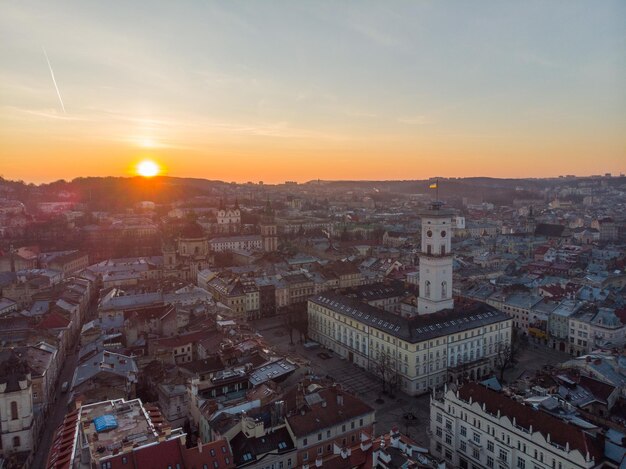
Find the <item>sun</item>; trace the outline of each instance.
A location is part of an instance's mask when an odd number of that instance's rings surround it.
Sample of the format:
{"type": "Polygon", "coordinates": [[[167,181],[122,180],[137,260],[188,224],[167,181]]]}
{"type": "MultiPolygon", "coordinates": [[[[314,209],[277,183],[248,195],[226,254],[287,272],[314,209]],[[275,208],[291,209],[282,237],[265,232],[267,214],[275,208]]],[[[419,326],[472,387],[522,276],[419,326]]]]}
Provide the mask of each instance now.
{"type": "Polygon", "coordinates": [[[136,171],[138,175],[149,178],[149,177],[153,177],[159,174],[160,170],[159,165],[155,162],[151,160],[144,160],[139,162],[136,168],[136,171]]]}

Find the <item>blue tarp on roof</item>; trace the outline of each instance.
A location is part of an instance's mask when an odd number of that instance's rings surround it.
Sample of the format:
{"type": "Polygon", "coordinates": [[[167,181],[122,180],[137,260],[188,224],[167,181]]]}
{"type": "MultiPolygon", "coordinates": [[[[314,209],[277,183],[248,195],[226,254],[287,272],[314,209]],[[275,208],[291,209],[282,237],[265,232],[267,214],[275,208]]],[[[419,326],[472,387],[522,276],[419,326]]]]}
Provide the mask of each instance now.
{"type": "Polygon", "coordinates": [[[94,418],[93,422],[97,432],[101,432],[117,428],[118,424],[115,416],[108,414],[94,418]]]}
{"type": "Polygon", "coordinates": [[[498,392],[502,390],[502,386],[501,385],[496,377],[492,377],[485,380],[484,380],[479,384],[481,384],[498,392]]]}

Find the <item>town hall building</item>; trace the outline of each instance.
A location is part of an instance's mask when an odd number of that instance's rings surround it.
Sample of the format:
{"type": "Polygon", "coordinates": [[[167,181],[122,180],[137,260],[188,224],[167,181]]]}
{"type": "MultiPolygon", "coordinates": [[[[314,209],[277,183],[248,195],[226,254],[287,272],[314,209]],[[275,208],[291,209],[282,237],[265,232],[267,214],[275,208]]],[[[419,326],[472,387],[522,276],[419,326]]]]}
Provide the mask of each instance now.
{"type": "Polygon", "coordinates": [[[420,255],[418,313],[415,317],[406,318],[343,295],[326,292],[310,298],[308,303],[309,337],[359,366],[376,374],[387,373],[386,379],[394,380],[399,388],[410,395],[422,394],[447,382],[463,379],[477,379],[491,373],[495,367],[498,354],[509,346],[512,336],[512,322],[507,315],[483,303],[464,301],[455,303],[452,297],[452,260],[451,243],[452,213],[444,208],[440,202],[434,202],[422,214],[422,241],[420,255]]]}

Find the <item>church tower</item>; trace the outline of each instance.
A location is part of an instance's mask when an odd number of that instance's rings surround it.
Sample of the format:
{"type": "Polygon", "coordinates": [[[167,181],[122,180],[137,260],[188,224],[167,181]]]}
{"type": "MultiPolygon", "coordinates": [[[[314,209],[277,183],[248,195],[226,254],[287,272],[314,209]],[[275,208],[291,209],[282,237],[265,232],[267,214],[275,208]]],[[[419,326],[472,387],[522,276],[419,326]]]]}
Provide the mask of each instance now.
{"type": "Polygon", "coordinates": [[[10,354],[0,366],[0,435],[1,441],[0,454],[5,456],[12,453],[27,452],[33,450],[33,424],[34,420],[32,386],[30,370],[27,364],[19,356],[15,350],[11,350],[10,354]]]}
{"type": "Polygon", "coordinates": [[[453,308],[452,287],[453,257],[451,251],[452,223],[452,211],[443,208],[443,202],[435,201],[421,214],[422,226],[421,253],[420,251],[418,314],[430,314],[445,309],[453,308]]]}
{"type": "Polygon", "coordinates": [[[277,226],[274,219],[274,212],[268,199],[266,203],[266,206],[261,218],[260,229],[263,242],[263,250],[266,252],[274,252],[278,250],[278,245],[277,226]]]}

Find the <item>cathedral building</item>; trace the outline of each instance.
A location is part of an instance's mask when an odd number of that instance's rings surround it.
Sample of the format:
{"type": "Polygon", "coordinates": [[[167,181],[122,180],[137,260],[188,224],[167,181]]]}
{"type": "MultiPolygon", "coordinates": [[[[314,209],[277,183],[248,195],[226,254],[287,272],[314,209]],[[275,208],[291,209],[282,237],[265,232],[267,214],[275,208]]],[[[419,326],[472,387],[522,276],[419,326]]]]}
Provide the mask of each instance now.
{"type": "Polygon", "coordinates": [[[241,211],[237,202],[235,202],[234,208],[226,208],[222,202],[217,212],[216,222],[217,220],[217,229],[219,233],[232,234],[239,233],[241,229],[241,211]]]}
{"type": "Polygon", "coordinates": [[[172,276],[181,278],[185,280],[195,281],[197,277],[198,272],[209,267],[211,259],[211,254],[208,239],[199,225],[194,222],[186,225],[175,239],[165,240],[162,246],[163,262],[163,272],[164,276],[172,276]]]}

